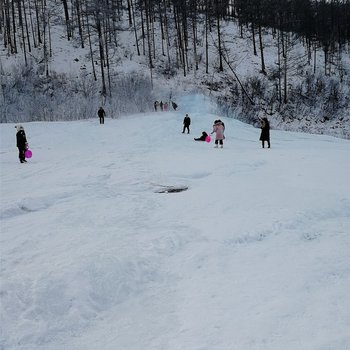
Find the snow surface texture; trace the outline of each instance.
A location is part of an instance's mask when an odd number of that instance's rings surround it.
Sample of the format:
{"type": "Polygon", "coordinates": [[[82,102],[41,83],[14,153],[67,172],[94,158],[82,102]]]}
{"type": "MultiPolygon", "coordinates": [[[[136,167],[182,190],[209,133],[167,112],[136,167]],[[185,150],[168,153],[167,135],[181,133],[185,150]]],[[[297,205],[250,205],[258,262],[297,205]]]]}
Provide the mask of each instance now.
{"type": "Polygon", "coordinates": [[[350,174],[350,141],[329,137],[272,130],[272,149],[260,149],[259,130],[232,119],[223,119],[227,128],[224,149],[213,149],[213,143],[193,141],[204,130],[211,132],[212,122],[220,116],[208,113],[208,105],[199,97],[190,96],[180,102],[181,110],[176,112],[141,114],[112,120],[107,118],[104,125],[98,125],[98,119],[72,122],[40,122],[23,124],[34,156],[25,165],[18,162],[13,124],[0,124],[1,140],[1,288],[1,350],[89,350],[144,349],[189,350],[267,349],[272,350],[350,350],[350,189],[348,181],[350,174]],[[192,119],[191,135],[182,134],[182,119],[187,111],[192,119]],[[186,191],[175,193],[157,193],[165,186],[189,187],[186,191]]]}

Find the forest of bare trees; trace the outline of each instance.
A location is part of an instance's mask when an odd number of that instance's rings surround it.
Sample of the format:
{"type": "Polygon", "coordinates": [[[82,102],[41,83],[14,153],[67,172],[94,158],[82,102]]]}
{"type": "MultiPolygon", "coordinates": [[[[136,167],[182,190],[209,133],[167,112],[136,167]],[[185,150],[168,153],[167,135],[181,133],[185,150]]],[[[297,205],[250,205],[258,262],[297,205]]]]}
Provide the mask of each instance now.
{"type": "MultiPolygon", "coordinates": [[[[191,71],[201,69],[208,74],[213,63],[209,60],[215,60],[218,72],[227,71],[234,76],[236,85],[232,87],[233,95],[239,94],[242,102],[249,109],[256,104],[256,97],[260,95],[265,105],[270,105],[271,112],[279,106],[289,103],[297,91],[289,89],[289,79],[298,63],[298,57],[293,56],[293,48],[296,43],[302,44],[305,48],[307,64],[312,67],[315,74],[320,62],[315,59],[316,52],[323,51],[322,71],[325,77],[335,73],[341,83],[348,73],[343,64],[342,55],[349,55],[350,25],[350,0],[202,0],[198,1],[192,0],[0,0],[0,47],[8,55],[22,55],[26,66],[31,64],[30,59],[32,50],[40,48],[42,53],[40,64],[40,73],[48,78],[52,75],[50,67],[50,60],[55,49],[51,34],[53,25],[61,25],[64,29],[67,42],[73,41],[88,52],[93,78],[99,85],[99,93],[106,98],[112,97],[116,78],[113,67],[118,59],[116,53],[121,44],[121,37],[125,31],[132,33],[136,55],[143,56],[149,69],[152,84],[153,71],[159,66],[158,61],[162,57],[162,73],[168,76],[181,74],[185,77],[191,71]],[[234,23],[240,27],[241,36],[249,38],[252,44],[252,55],[258,56],[260,61],[260,74],[269,80],[274,79],[273,92],[263,98],[257,84],[260,78],[242,82],[234,71],[234,58],[227,47],[221,27],[230,22],[234,23]],[[276,69],[267,71],[264,55],[264,33],[267,29],[272,33],[277,48],[276,69]],[[214,40],[216,57],[209,54],[210,44],[214,40]]],[[[229,96],[222,96],[221,99],[231,104],[229,96]]],[[[317,79],[315,76],[306,79],[317,79]]],[[[300,94],[305,95],[301,88],[300,94]]]]}
{"type": "MultiPolygon", "coordinates": [[[[192,54],[196,69],[198,69],[197,40],[199,25],[205,27],[205,33],[216,31],[220,69],[223,70],[222,56],[223,52],[220,27],[221,21],[238,21],[243,31],[245,26],[249,26],[253,34],[254,54],[259,46],[261,61],[261,71],[265,73],[263,46],[261,33],[263,27],[273,28],[278,37],[284,59],[286,54],[285,43],[289,33],[296,33],[305,41],[311,60],[313,48],[322,47],[324,51],[324,68],[326,73],[334,57],[342,54],[344,44],[350,41],[350,1],[333,0],[329,1],[293,0],[206,0],[199,1],[189,0],[60,0],[0,0],[0,29],[1,41],[9,55],[21,52],[26,60],[32,48],[42,47],[46,74],[49,74],[47,64],[52,53],[51,26],[59,20],[65,26],[67,41],[77,37],[82,48],[89,48],[92,68],[96,80],[96,63],[100,67],[102,85],[102,94],[106,94],[110,85],[110,53],[118,44],[118,35],[123,31],[131,28],[134,32],[137,54],[147,56],[149,67],[153,69],[153,62],[159,54],[167,56],[169,64],[182,70],[184,75],[190,69],[188,55],[192,54]],[[169,56],[169,46],[176,48],[176,58],[169,56]],[[160,42],[161,53],[157,51],[156,37],[160,42]],[[155,30],[160,30],[161,35],[155,36],[155,30]],[[124,28],[126,16],[129,28],[124,28]],[[93,46],[97,41],[98,52],[93,46]]],[[[205,65],[208,66],[208,55],[206,55],[205,65]]]]}

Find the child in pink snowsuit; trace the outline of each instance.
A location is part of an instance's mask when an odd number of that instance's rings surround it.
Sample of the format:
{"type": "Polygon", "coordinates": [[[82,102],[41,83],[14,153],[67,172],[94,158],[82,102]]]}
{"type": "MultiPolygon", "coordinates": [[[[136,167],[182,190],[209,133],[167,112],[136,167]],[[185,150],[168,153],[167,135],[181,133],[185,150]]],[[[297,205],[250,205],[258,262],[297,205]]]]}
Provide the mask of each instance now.
{"type": "Polygon", "coordinates": [[[223,143],[224,137],[225,139],[224,132],[225,128],[223,122],[222,124],[221,120],[215,120],[213,127],[213,131],[211,133],[212,135],[215,131],[216,135],[215,142],[215,148],[218,148],[218,144],[220,144],[220,147],[223,148],[223,143]]]}

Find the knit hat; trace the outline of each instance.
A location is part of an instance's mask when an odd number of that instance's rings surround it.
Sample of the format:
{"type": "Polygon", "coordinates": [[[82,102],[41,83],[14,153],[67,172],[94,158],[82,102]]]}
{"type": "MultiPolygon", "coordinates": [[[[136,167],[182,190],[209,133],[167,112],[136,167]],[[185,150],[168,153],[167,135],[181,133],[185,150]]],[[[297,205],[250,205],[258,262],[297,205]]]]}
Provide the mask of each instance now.
{"type": "Polygon", "coordinates": [[[15,127],[18,133],[20,130],[24,130],[23,126],[21,124],[17,124],[15,127]]]}

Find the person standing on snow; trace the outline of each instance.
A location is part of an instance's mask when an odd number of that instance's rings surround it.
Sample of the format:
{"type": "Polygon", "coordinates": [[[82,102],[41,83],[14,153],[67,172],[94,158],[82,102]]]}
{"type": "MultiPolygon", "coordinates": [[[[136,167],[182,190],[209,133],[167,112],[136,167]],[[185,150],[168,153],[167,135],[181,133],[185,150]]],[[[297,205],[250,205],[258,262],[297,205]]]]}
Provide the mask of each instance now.
{"type": "Polygon", "coordinates": [[[188,135],[190,132],[189,125],[190,127],[191,121],[191,120],[189,116],[188,115],[187,113],[183,121],[183,129],[182,133],[185,133],[186,128],[187,130],[188,135]]]}
{"type": "Polygon", "coordinates": [[[100,124],[104,124],[104,118],[106,114],[103,108],[101,106],[98,111],[98,116],[100,120],[100,124]]]}
{"type": "Polygon", "coordinates": [[[156,101],[155,100],[154,105],[155,112],[157,112],[158,107],[159,103],[160,102],[156,101]]]}
{"type": "Polygon", "coordinates": [[[23,126],[19,124],[15,126],[17,132],[16,134],[17,146],[19,150],[19,159],[21,163],[23,163],[27,162],[25,158],[25,152],[28,147],[28,145],[25,132],[23,126]]]}
{"type": "Polygon", "coordinates": [[[215,143],[215,148],[218,148],[219,143],[220,144],[220,148],[223,148],[223,143],[224,137],[225,139],[224,132],[225,128],[223,122],[220,120],[215,120],[214,123],[213,128],[213,132],[212,130],[211,134],[215,133],[216,134],[215,143]]]}
{"type": "Polygon", "coordinates": [[[268,119],[265,116],[264,118],[260,120],[261,124],[260,129],[261,127],[260,141],[262,141],[262,148],[264,148],[265,141],[267,141],[268,147],[269,149],[270,147],[270,127],[268,119]]]}

